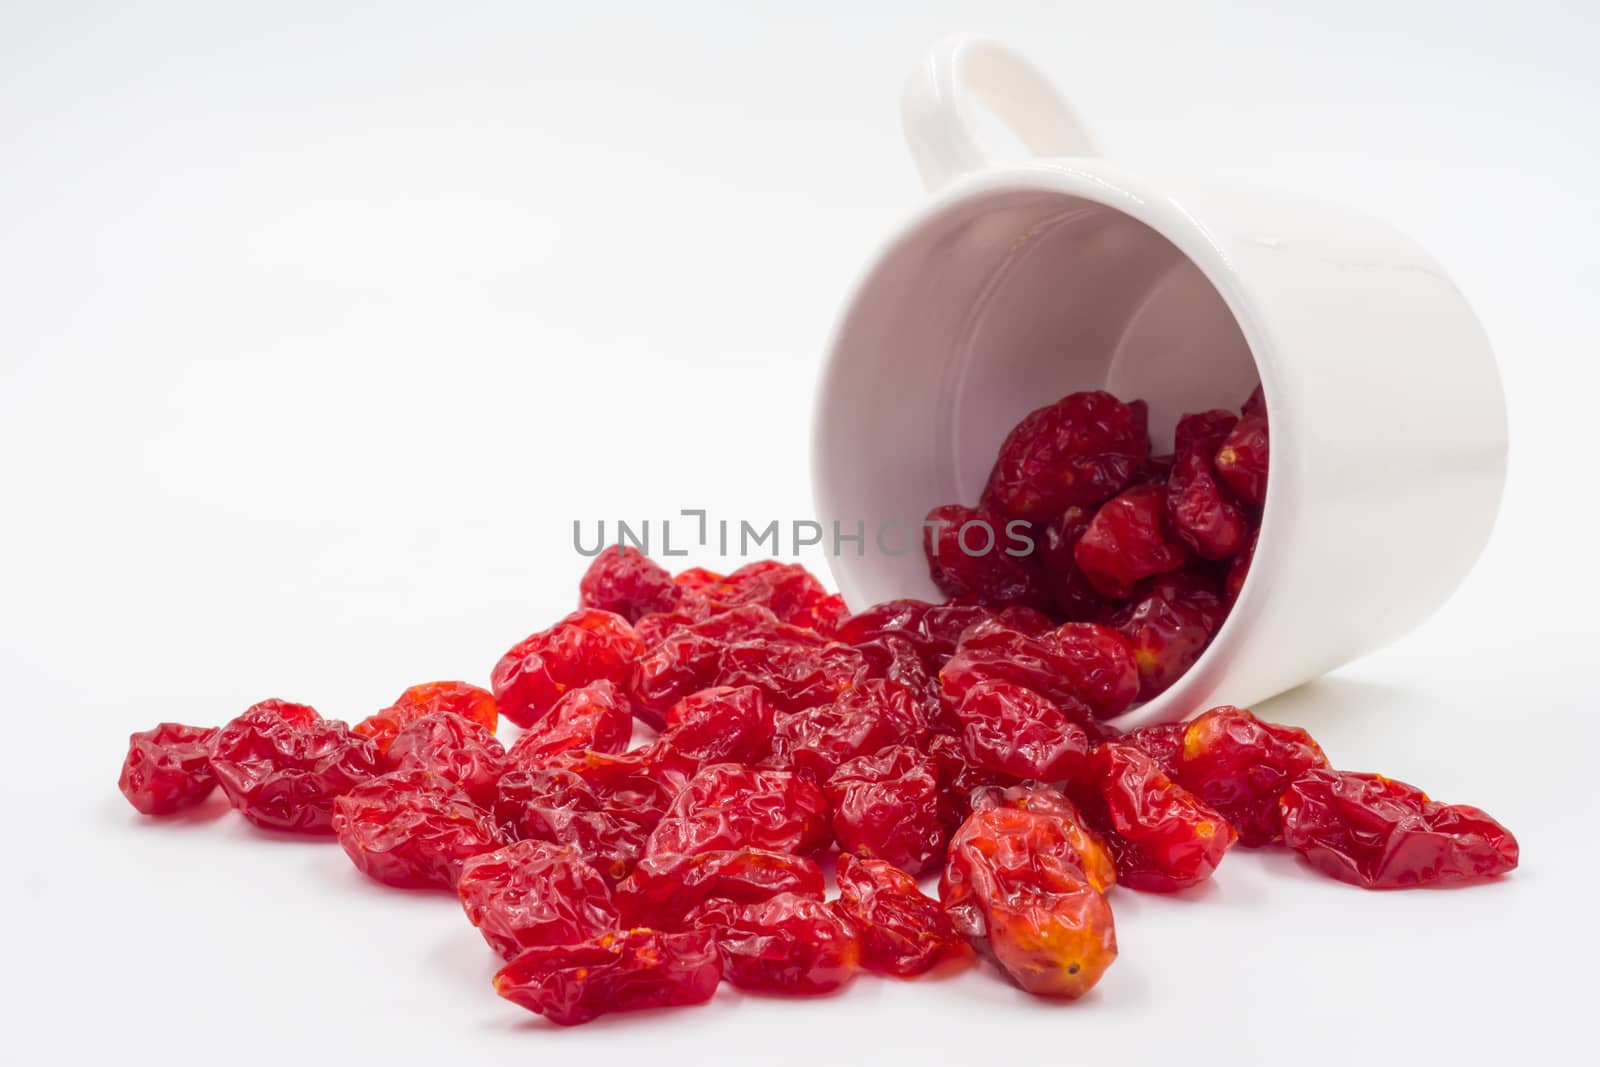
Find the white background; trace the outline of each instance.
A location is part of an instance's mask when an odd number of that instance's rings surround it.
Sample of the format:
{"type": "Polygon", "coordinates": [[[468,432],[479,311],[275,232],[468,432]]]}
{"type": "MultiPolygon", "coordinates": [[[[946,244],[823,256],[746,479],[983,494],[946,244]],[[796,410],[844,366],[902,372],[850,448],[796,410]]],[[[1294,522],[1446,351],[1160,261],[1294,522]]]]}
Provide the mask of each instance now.
{"type": "Polygon", "coordinates": [[[1575,4],[915,3],[539,4],[119,3],[0,6],[0,660],[4,713],[0,1062],[13,1063],[523,1063],[830,1062],[949,1057],[965,1062],[1458,1062],[1534,1056],[1588,1037],[1596,944],[1596,557],[1597,149],[1596,17],[1575,4]],[[355,720],[425,678],[482,678],[504,647],[570,608],[582,562],[570,548],[572,518],[659,516],[698,506],[735,519],[806,518],[809,394],[833,312],[871,249],[920,196],[896,128],[899,83],[929,42],[957,28],[996,33],[1051,71],[1111,155],[1166,160],[1342,198],[1396,222],[1442,260],[1475,305],[1500,354],[1514,450],[1504,511],[1484,560],[1449,606],[1405,641],[1263,708],[1312,729],[1342,766],[1380,770],[1488,809],[1520,833],[1525,865],[1505,883],[1466,891],[1370,894],[1307,876],[1284,856],[1236,852],[1197,900],[1116,895],[1121,958],[1092,996],[1072,1006],[1033,1001],[984,972],[914,985],[864,978],[842,996],[806,1003],[721,994],[712,1006],[558,1032],[492,995],[493,958],[448,897],[385,891],[363,881],[333,844],[267,839],[210,805],[192,820],[142,821],[113,788],[127,733],[165,719],[214,724],[273,694],[355,720]]]}

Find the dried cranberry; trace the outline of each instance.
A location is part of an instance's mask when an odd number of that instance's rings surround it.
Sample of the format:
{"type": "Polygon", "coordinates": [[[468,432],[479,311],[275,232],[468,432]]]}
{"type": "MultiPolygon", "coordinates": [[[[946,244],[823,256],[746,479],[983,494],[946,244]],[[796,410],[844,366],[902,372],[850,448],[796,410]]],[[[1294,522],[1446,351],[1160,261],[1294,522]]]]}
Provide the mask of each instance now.
{"type": "Polygon", "coordinates": [[[580,607],[610,612],[633,623],[648,614],[675,610],[679,600],[679,590],[668,572],[634,547],[619,545],[599,553],[580,581],[580,607]]]}
{"type": "Polygon", "coordinates": [[[1188,725],[1181,745],[1176,780],[1220,812],[1238,832],[1241,845],[1262,846],[1281,839],[1281,816],[1278,799],[1288,785],[1307,770],[1329,767],[1325,754],[1305,730],[1258,720],[1251,712],[1231,706],[1221,706],[1205,712],[1188,725]]]}
{"type": "Polygon", "coordinates": [[[826,796],[832,807],[832,829],[841,851],[881,859],[906,870],[921,872],[942,857],[945,838],[938,805],[939,789],[935,760],[908,745],[896,745],[844,762],[826,782],[826,796]]]}
{"type": "Polygon", "coordinates": [[[386,764],[391,771],[428,771],[465,791],[474,802],[485,807],[492,806],[500,777],[507,771],[506,751],[493,734],[480,724],[453,714],[435,714],[413,721],[399,732],[387,753],[386,764]]]}
{"type": "Polygon", "coordinates": [[[424,771],[405,771],[373,778],[335,799],[331,825],[344,850],[359,870],[379,882],[402,888],[454,888],[466,859],[499,848],[505,842],[488,813],[471,802],[465,793],[440,777],[424,771]]]}
{"type": "Polygon", "coordinates": [[[478,929],[493,950],[508,960],[531,947],[582,943],[617,929],[619,920],[607,883],[575,848],[527,839],[465,861],[455,888],[470,922],[478,929]]]}
{"type": "Polygon", "coordinates": [[[379,774],[379,754],[374,741],[353,732],[342,721],[321,719],[311,707],[273,700],[255,705],[221,728],[214,741],[210,765],[231,805],[254,824],[269,829],[311,833],[331,832],[333,799],[379,774]]]}
{"type": "Polygon", "coordinates": [[[507,652],[495,666],[492,676],[494,695],[501,713],[519,726],[530,727],[550,710],[567,691],[604,679],[619,684],[627,684],[635,660],[643,653],[643,645],[625,618],[606,611],[583,609],[571,614],[552,627],[524,639],[507,652]]]}
{"type": "Polygon", "coordinates": [[[406,689],[394,703],[353,726],[354,732],[373,738],[381,754],[386,754],[396,735],[411,722],[434,714],[449,713],[477,722],[492,733],[498,726],[498,710],[493,694],[469,683],[457,681],[440,681],[416,685],[406,689]]]}
{"type": "Polygon", "coordinates": [[[545,765],[558,754],[578,749],[616,754],[626,749],[632,735],[633,717],[631,706],[624,691],[611,681],[601,680],[568,691],[514,743],[509,752],[510,763],[518,768],[533,769],[545,765]]]}
{"type": "Polygon", "coordinates": [[[134,808],[146,815],[166,815],[201,802],[214,790],[216,779],[209,765],[210,748],[219,730],[162,722],[153,729],[130,735],[128,752],[119,777],[119,788],[134,808]]]}
{"type": "Polygon", "coordinates": [[[605,1013],[696,1004],[711,1000],[721,979],[721,959],[708,931],[665,933],[645,928],[609,933],[581,944],[532,948],[510,961],[493,979],[497,994],[560,1025],[579,1025],[605,1013]]]}
{"type": "Polygon", "coordinates": [[[862,968],[905,978],[925,973],[943,962],[971,955],[965,940],[955,930],[941,903],[923,894],[911,874],[883,860],[860,858],[845,852],[839,858],[835,878],[841,893],[831,906],[857,933],[862,968]]]}
{"type": "Polygon", "coordinates": [[[989,955],[1022,989],[1035,994],[1076,998],[1089,990],[1115,959],[1117,951],[1112,912],[1103,894],[1088,883],[1059,822],[1047,816],[1009,807],[976,810],[954,835],[939,894],[957,930],[989,955]]]}
{"type": "Polygon", "coordinates": [[[1146,405],[1138,401],[1126,405],[1106,392],[1079,392],[1030,413],[1009,433],[1001,447],[985,491],[985,497],[1010,516],[1046,522],[1071,505],[1092,505],[1108,499],[1123,489],[1149,454],[1146,405]]]}
{"type": "Polygon", "coordinates": [[[1476,807],[1435,803],[1416,787],[1377,775],[1317,769],[1307,772],[1291,784],[1280,799],[1284,842],[1318,871],[1331,877],[1369,889],[1469,884],[1493,878],[1516,869],[1520,846],[1509,830],[1476,807]]]}
{"type": "Polygon", "coordinates": [[[1129,490],[1102,505],[1075,546],[1074,558],[1079,568],[1098,593],[1110,599],[1127,599],[1141,579],[1179,569],[1186,560],[1186,551],[1174,536],[1167,519],[1164,490],[1154,486],[1144,486],[1129,490]]]}
{"type": "Polygon", "coordinates": [[[755,903],[740,904],[724,899],[711,899],[695,908],[685,919],[686,927],[711,931],[722,955],[724,976],[737,988],[795,995],[813,995],[835,991],[854,976],[860,960],[860,946],[854,931],[834,910],[814,896],[786,892],[755,903]]]}

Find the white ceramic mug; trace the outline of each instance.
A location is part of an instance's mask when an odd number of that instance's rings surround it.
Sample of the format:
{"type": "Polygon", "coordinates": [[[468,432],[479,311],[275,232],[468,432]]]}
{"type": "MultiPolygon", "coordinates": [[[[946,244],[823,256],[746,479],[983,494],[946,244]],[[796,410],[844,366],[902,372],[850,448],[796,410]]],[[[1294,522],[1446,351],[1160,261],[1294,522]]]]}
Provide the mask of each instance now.
{"type": "Polygon", "coordinates": [[[1503,394],[1489,342],[1459,290],[1423,250],[1387,224],[1341,204],[1177,172],[1125,169],[1096,155],[1082,126],[1044,78],[1015,54],[991,42],[961,38],[937,45],[906,89],[904,129],[932,199],[892,236],[854,288],[835,329],[820,385],[814,430],[813,472],[818,517],[826,525],[902,532],[831,556],[832,572],[852,609],[895,597],[938,598],[919,548],[897,524],[917,524],[935,504],[976,502],[1000,442],[1022,415],[1074,390],[1100,389],[1149,402],[1154,447],[1166,451],[1180,413],[1239,405],[1259,379],[1264,389],[1272,433],[1268,491],[1254,563],[1234,609],[1202,658],[1167,692],[1117,721],[1124,726],[1181,719],[1222,701],[1247,706],[1312,679],[1398,637],[1432,613],[1461,582],[1488,538],[1502,492],[1507,442],[1503,394]],[[1003,121],[1038,159],[1004,167],[986,159],[974,131],[979,104],[1003,121]]]}

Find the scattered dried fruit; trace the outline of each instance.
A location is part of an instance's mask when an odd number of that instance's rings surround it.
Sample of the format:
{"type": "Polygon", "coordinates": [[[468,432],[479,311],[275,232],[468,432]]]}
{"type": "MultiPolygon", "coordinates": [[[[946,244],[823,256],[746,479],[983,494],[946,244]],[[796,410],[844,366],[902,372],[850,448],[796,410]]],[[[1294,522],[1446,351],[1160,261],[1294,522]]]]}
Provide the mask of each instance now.
{"type": "Polygon", "coordinates": [[[152,730],[131,734],[128,752],[119,777],[119,788],[133,807],[145,815],[166,815],[202,802],[216,788],[216,780],[209,763],[211,746],[219,730],[162,722],[152,730]]]}

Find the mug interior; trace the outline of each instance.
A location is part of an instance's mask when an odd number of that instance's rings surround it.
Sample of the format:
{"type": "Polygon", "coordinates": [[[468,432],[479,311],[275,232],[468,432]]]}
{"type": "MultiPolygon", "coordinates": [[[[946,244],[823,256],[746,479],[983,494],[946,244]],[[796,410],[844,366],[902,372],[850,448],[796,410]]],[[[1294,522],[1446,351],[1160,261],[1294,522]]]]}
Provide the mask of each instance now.
{"type": "Polygon", "coordinates": [[[932,507],[948,503],[976,504],[1003,438],[1024,415],[1073,391],[1100,389],[1149,403],[1152,444],[1157,453],[1170,450],[1174,423],[1184,413],[1220,407],[1236,409],[1259,381],[1255,361],[1235,318],[1202,270],[1161,233],[1114,207],[1060,190],[1006,186],[971,191],[934,208],[894,243],[865,278],[839,327],[819,400],[815,445],[818,503],[823,524],[838,521],[848,535],[862,522],[867,532],[860,557],[849,542],[833,563],[842,592],[853,609],[896,597],[943,599],[927,575],[918,524],[932,507]]]}

